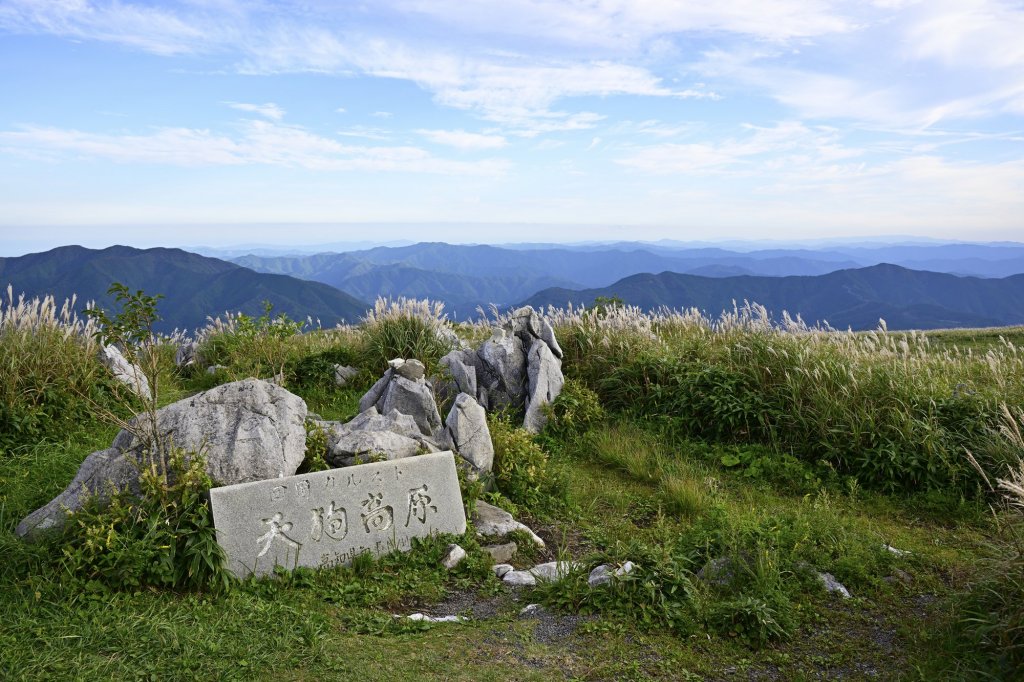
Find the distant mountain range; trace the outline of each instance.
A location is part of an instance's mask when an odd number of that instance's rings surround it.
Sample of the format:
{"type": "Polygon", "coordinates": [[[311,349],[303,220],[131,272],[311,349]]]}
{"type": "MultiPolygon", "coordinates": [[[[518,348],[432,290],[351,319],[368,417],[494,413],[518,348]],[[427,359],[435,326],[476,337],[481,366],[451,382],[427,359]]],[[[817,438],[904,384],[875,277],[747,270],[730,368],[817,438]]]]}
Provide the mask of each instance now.
{"type": "Polygon", "coordinates": [[[779,317],[784,310],[811,323],[825,321],[838,328],[871,329],[883,317],[891,329],[994,326],[1024,323],[1024,274],[996,276],[1005,271],[1024,272],[1024,244],[922,244],[831,246],[827,249],[767,249],[742,253],[714,247],[676,248],[670,244],[638,244],[508,247],[422,243],[398,247],[378,247],[360,251],[271,257],[246,255],[229,262],[176,249],[137,249],[121,246],[96,251],[75,246],[0,260],[0,288],[8,283],[30,296],[52,294],[61,299],[77,293],[82,308],[88,299],[110,306],[106,291],[112,281],[166,297],[160,304],[163,330],[200,327],[208,316],[228,311],[260,315],[264,299],[294,319],[315,318],[327,327],[341,321],[355,322],[377,296],[428,298],[445,302],[451,318],[476,318],[476,308],[493,303],[503,309],[524,303],[537,306],[593,303],[596,296],[617,297],[646,309],[696,307],[713,316],[745,300],[762,304],[779,317]],[[921,267],[940,267],[955,273],[982,272],[986,278],[920,270],[921,267]],[[915,268],[872,262],[883,257],[913,264],[915,268]]]}
{"type": "Polygon", "coordinates": [[[350,295],[326,285],[285,276],[259,273],[232,263],[175,249],[158,248],[142,250],[123,246],[94,250],[76,246],[65,246],[45,252],[10,258],[0,258],[0,285],[12,284],[16,294],[24,293],[28,298],[52,294],[60,301],[77,293],[80,312],[91,299],[107,309],[114,303],[106,292],[112,282],[121,282],[133,290],[142,289],[149,295],[163,294],[157,308],[163,320],[158,326],[158,331],[169,331],[176,327],[194,329],[205,324],[207,316],[240,311],[250,315],[262,315],[264,299],[274,304],[274,313],[287,313],[292,319],[303,320],[310,315],[327,327],[343,321],[354,322],[368,309],[366,304],[350,295]]]}
{"type": "Polygon", "coordinates": [[[495,246],[424,243],[398,247],[380,247],[359,251],[292,256],[241,256],[231,261],[261,272],[284,274],[332,285],[366,301],[380,296],[430,297],[445,302],[449,313],[460,319],[474,316],[477,306],[510,306],[550,287],[574,290],[606,287],[625,277],[642,273],[672,272],[710,277],[819,275],[889,262],[912,269],[991,278],[999,278],[1024,272],[1024,244],[916,244],[831,246],[825,249],[765,249],[743,252],[714,247],[682,248],[666,243],[623,242],[611,244],[545,245],[541,244],[495,246]]]}
{"type": "Polygon", "coordinates": [[[712,278],[669,272],[633,275],[606,287],[576,290],[554,288],[539,292],[522,303],[538,307],[592,304],[597,297],[618,297],[626,303],[650,310],[665,306],[672,308],[697,308],[713,317],[747,300],[764,305],[777,321],[786,310],[795,318],[798,314],[809,324],[827,322],[835,328],[860,330],[876,328],[881,317],[891,329],[930,329],[954,327],[979,327],[1024,324],[1024,274],[1000,279],[986,279],[912,270],[888,263],[859,269],[848,269],[817,276],[760,277],[749,276],[712,278]]]}

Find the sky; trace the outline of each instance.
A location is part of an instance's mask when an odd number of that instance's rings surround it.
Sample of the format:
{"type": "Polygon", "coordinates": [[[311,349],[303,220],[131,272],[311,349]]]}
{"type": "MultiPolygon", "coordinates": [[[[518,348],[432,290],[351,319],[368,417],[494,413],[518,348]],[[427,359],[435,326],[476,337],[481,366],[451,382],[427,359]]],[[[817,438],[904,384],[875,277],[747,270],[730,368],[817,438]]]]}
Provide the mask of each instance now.
{"type": "Polygon", "coordinates": [[[1018,0],[717,0],[713,3],[645,0],[378,0],[134,2],[130,0],[0,0],[0,256],[67,243],[163,245],[411,240],[493,242],[611,239],[791,239],[899,235],[969,240],[1024,240],[1024,4],[1018,0]]]}

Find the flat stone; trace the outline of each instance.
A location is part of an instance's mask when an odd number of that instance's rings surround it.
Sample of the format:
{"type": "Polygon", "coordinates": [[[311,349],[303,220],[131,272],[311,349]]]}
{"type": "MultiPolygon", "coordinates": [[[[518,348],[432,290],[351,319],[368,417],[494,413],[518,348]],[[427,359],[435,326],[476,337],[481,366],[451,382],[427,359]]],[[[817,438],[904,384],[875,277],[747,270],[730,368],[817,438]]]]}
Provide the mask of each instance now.
{"type": "Polygon", "coordinates": [[[511,514],[482,500],[477,500],[472,520],[479,536],[503,536],[517,530],[521,530],[529,534],[537,546],[543,548],[546,543],[526,525],[514,519],[511,514]]]}
{"type": "Polygon", "coordinates": [[[278,565],[290,570],[301,566],[310,568],[346,564],[365,551],[377,556],[397,550],[409,551],[412,539],[440,533],[463,534],[466,523],[453,452],[442,452],[386,463],[375,463],[212,489],[209,494],[218,543],[226,552],[228,570],[240,577],[268,575],[278,565]]]}
{"type": "Polygon", "coordinates": [[[465,550],[459,544],[449,544],[446,553],[441,562],[444,568],[451,570],[453,569],[466,558],[467,554],[465,550]]]}
{"type": "Polygon", "coordinates": [[[505,564],[513,558],[518,550],[518,545],[514,542],[511,542],[503,544],[486,546],[482,549],[489,554],[497,565],[505,564]]]}
{"type": "Polygon", "coordinates": [[[504,574],[502,578],[503,583],[514,586],[534,586],[538,583],[535,575],[528,571],[519,571],[513,570],[504,574]]]}
{"type": "Polygon", "coordinates": [[[505,563],[501,563],[499,564],[495,564],[492,568],[495,574],[499,579],[504,577],[508,573],[514,570],[514,568],[511,564],[505,563]]]}
{"type": "Polygon", "coordinates": [[[418,613],[414,613],[407,616],[406,618],[413,621],[419,621],[433,623],[461,623],[467,621],[468,619],[459,615],[433,616],[426,614],[418,613]]]}

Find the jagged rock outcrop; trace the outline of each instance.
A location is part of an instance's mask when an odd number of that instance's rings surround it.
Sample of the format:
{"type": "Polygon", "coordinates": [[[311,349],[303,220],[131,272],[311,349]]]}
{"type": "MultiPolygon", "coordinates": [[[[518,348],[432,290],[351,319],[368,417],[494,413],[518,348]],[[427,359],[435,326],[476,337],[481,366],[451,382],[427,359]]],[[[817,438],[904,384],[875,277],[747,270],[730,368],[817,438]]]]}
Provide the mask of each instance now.
{"type": "Polygon", "coordinates": [[[144,399],[149,400],[151,396],[150,386],[147,378],[143,372],[137,365],[130,363],[116,346],[110,345],[102,345],[97,352],[97,356],[101,364],[111,372],[115,379],[129,387],[135,393],[144,399]]]}
{"type": "Polygon", "coordinates": [[[446,419],[446,427],[448,441],[464,461],[471,465],[474,473],[478,475],[491,470],[494,457],[494,450],[486,418],[486,412],[470,394],[459,393],[446,419]]]}
{"type": "Polygon", "coordinates": [[[360,400],[360,412],[366,412],[372,407],[376,408],[378,413],[386,415],[394,411],[413,417],[422,435],[434,438],[443,427],[431,386],[423,377],[423,365],[418,361],[393,360],[384,375],[360,400]]]}
{"type": "Polygon", "coordinates": [[[334,364],[334,376],[335,384],[339,387],[343,387],[352,379],[357,376],[359,372],[357,368],[351,366],[347,366],[339,364],[334,364]]]}
{"type": "Polygon", "coordinates": [[[180,345],[177,350],[175,356],[175,365],[180,368],[188,367],[193,365],[197,362],[198,346],[199,344],[195,341],[189,341],[180,345]]]}
{"type": "Polygon", "coordinates": [[[530,307],[517,309],[503,327],[494,330],[492,335],[478,350],[460,349],[452,351],[440,360],[445,375],[437,382],[439,395],[446,400],[460,393],[470,394],[486,411],[508,407],[524,411],[523,427],[532,432],[539,432],[547,421],[541,406],[554,401],[565,383],[561,368],[562,352],[549,321],[530,307]]]}
{"type": "MultiPolygon", "coordinates": [[[[156,414],[156,438],[186,452],[202,452],[206,458],[206,471],[217,484],[225,485],[293,475],[304,457],[306,404],[302,399],[280,387],[265,381],[250,379],[221,385],[158,410],[156,414]]],[[[153,458],[147,449],[152,431],[147,414],[132,421],[132,430],[123,430],[114,439],[111,448],[91,454],[81,466],[73,481],[60,495],[22,520],[15,531],[20,537],[62,525],[66,510],[80,509],[87,495],[108,496],[112,490],[138,490],[138,468],[153,458]]]]}

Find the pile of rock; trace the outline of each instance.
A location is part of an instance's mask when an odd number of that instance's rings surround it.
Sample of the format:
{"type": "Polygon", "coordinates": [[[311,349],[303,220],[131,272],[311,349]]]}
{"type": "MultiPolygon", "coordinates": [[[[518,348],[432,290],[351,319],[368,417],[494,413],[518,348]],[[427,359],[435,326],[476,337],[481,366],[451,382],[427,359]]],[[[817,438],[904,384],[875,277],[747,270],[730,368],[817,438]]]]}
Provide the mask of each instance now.
{"type": "Polygon", "coordinates": [[[508,322],[494,331],[491,337],[476,350],[460,349],[453,351],[440,360],[450,376],[438,388],[442,395],[461,393],[474,397],[481,406],[488,410],[508,407],[525,412],[523,427],[536,434],[544,427],[545,419],[541,407],[558,397],[564,383],[561,367],[562,352],[550,323],[529,306],[515,311],[508,322]]]}

